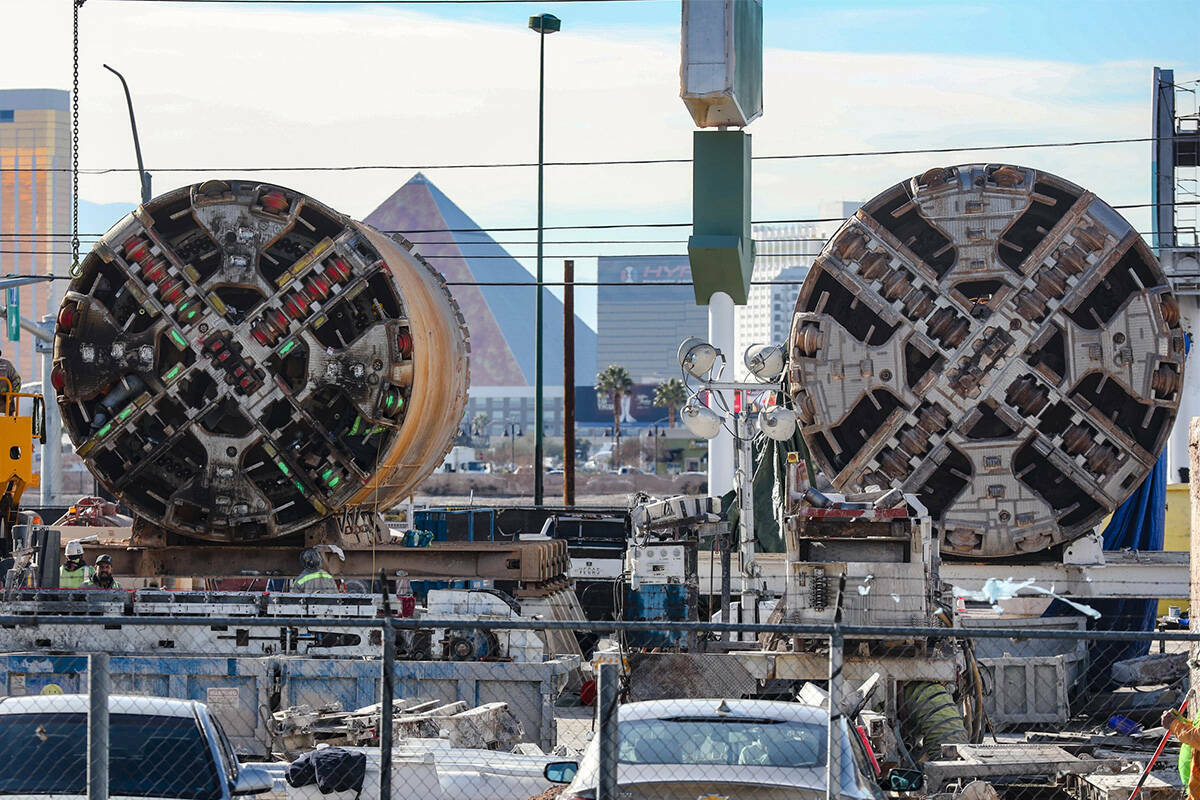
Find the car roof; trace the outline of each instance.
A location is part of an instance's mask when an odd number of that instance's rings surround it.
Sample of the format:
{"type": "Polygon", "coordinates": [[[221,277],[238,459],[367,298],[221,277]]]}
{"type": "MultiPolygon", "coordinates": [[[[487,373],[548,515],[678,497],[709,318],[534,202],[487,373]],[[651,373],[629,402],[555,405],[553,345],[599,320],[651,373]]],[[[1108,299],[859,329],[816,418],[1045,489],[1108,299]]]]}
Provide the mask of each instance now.
{"type": "Polygon", "coordinates": [[[711,698],[701,699],[688,698],[640,701],[621,705],[619,711],[619,721],[688,717],[700,717],[736,719],[740,717],[776,719],[781,721],[827,723],[828,713],[824,708],[794,702],[782,701],[711,698]]]}
{"type": "MultiPolygon", "coordinates": [[[[60,694],[56,695],[34,695],[0,698],[0,714],[51,713],[88,713],[89,695],[77,694],[60,694]]],[[[108,705],[110,713],[146,715],[168,717],[195,717],[198,702],[158,697],[110,695],[108,705]]]]}

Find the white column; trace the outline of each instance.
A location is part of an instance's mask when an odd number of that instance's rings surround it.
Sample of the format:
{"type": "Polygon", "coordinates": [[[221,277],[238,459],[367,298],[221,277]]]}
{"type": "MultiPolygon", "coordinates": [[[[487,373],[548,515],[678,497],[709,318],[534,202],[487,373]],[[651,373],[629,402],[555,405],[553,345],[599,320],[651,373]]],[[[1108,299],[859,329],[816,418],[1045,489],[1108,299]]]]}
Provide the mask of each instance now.
{"type": "MultiPolygon", "coordinates": [[[[1181,390],[1179,410],[1169,439],[1167,456],[1168,468],[1167,483],[1181,483],[1180,468],[1189,466],[1189,454],[1188,449],[1190,420],[1200,416],[1200,295],[1176,295],[1180,308],[1180,323],[1184,331],[1191,335],[1191,349],[1185,365],[1183,386],[1181,390]]],[[[1192,474],[1193,481],[1200,477],[1192,474]]]]}
{"type": "MultiPolygon", "coordinates": [[[[724,355],[727,365],[725,379],[733,379],[733,366],[737,360],[734,354],[734,302],[727,293],[717,292],[712,295],[709,302],[709,342],[724,355]]],[[[723,495],[733,487],[734,467],[734,442],[730,431],[723,429],[715,438],[709,441],[708,464],[708,479],[709,495],[715,497],[723,495]]],[[[710,400],[710,405],[720,414],[724,413],[720,406],[710,400]]]]}

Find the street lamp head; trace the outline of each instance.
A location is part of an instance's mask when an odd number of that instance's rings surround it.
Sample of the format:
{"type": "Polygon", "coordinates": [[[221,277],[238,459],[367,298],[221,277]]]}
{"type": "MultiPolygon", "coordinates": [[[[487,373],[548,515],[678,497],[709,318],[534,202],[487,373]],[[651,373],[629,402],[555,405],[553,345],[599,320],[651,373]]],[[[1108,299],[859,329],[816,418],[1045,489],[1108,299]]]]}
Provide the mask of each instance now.
{"type": "Polygon", "coordinates": [[[540,34],[551,34],[557,32],[561,29],[561,20],[553,14],[544,13],[529,17],[529,28],[534,31],[540,34]]]}
{"type": "Polygon", "coordinates": [[[774,381],[782,372],[784,368],[784,349],[778,345],[755,344],[750,346],[744,353],[744,362],[748,370],[756,377],[764,381],[774,381]]]}
{"type": "Polygon", "coordinates": [[[684,340],[678,349],[677,360],[683,370],[689,375],[701,380],[713,367],[716,361],[718,351],[709,343],[698,337],[692,336],[684,340]]]}
{"type": "Polygon", "coordinates": [[[700,402],[698,396],[693,396],[686,405],[681,408],[679,413],[681,421],[694,436],[707,440],[714,438],[720,431],[723,419],[716,413],[700,402]]]}
{"type": "Polygon", "coordinates": [[[778,406],[772,406],[760,412],[758,419],[759,430],[768,437],[777,441],[786,441],[792,438],[797,430],[797,415],[795,411],[778,406]]]}

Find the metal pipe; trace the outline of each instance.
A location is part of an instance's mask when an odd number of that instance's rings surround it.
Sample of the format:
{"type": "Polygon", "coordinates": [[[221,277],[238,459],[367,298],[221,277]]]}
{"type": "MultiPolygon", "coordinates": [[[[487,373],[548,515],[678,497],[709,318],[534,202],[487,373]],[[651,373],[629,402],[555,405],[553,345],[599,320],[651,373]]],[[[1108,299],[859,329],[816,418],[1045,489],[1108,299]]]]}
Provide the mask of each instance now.
{"type": "MultiPolygon", "coordinates": [[[[53,344],[53,332],[49,333],[37,322],[21,317],[20,320],[20,327],[33,335],[37,340],[53,344]]],[[[0,304],[0,315],[7,320],[8,311],[6,305],[0,304]]],[[[53,277],[46,277],[45,280],[53,280],[53,277]]]]}
{"type": "Polygon", "coordinates": [[[89,655],[88,679],[89,699],[87,725],[87,800],[107,800],[109,784],[109,677],[109,653],[95,652],[89,655]]]}
{"type": "MultiPolygon", "coordinates": [[[[721,497],[731,488],[732,482],[735,443],[730,432],[723,427],[717,436],[708,441],[708,496],[721,497]]],[[[709,300],[709,342],[724,355],[728,361],[734,349],[734,303],[730,295],[723,292],[715,292],[709,300]]],[[[719,388],[719,384],[713,383],[706,388],[719,388]]],[[[724,416],[723,411],[717,406],[716,411],[724,416]]]]}
{"type": "Polygon", "coordinates": [[[717,540],[720,552],[721,572],[721,583],[720,587],[722,608],[721,621],[724,625],[729,623],[729,612],[731,597],[731,553],[729,533],[721,533],[717,540]]]}
{"type": "Polygon", "coordinates": [[[41,392],[50,402],[43,402],[45,442],[41,446],[42,458],[40,476],[39,498],[43,507],[55,505],[62,500],[63,471],[61,466],[63,430],[60,408],[54,397],[55,391],[50,383],[50,377],[53,367],[53,333],[56,322],[56,317],[46,315],[39,323],[46,338],[36,337],[35,350],[42,358],[42,379],[41,392]]]}
{"type": "MultiPolygon", "coordinates": [[[[1157,641],[1200,642],[1200,633],[1141,631],[1101,631],[1025,628],[965,628],[843,625],[838,628],[844,638],[859,639],[909,637],[995,639],[1057,639],[1109,641],[1157,641]]],[[[765,623],[727,624],[702,621],[592,621],[497,619],[484,622],[473,622],[471,626],[491,630],[568,630],[586,632],[688,630],[722,632],[742,630],[753,633],[817,636],[829,637],[834,626],[811,624],[800,625],[765,623]]],[[[163,617],[148,616],[136,618],[139,625],[312,627],[312,617],[163,617]]],[[[461,627],[463,621],[428,618],[397,618],[391,624],[398,630],[461,627]]],[[[130,618],[122,616],[81,616],[71,618],[71,625],[130,625],[130,618]]],[[[337,626],[352,628],[378,628],[378,619],[338,619],[337,626]]],[[[0,626],[29,626],[33,618],[27,615],[1,615],[0,626]]]]}
{"type": "MultiPolygon", "coordinates": [[[[840,704],[842,693],[842,676],[844,637],[836,622],[829,639],[828,708],[829,708],[826,775],[826,800],[832,800],[839,795],[837,788],[842,758],[841,748],[842,740],[840,733],[842,715],[840,704]]],[[[840,616],[840,608],[836,615],[840,616]]]]}
{"type": "MultiPolygon", "coordinates": [[[[381,722],[379,735],[380,745],[380,790],[379,797],[383,800],[390,800],[392,781],[393,724],[394,710],[394,662],[396,642],[396,631],[392,624],[392,619],[389,617],[384,620],[382,640],[382,675],[381,722]]],[[[388,590],[385,582],[384,593],[388,590]]]]}
{"type": "Polygon", "coordinates": [[[535,407],[534,480],[534,505],[539,506],[544,504],[543,461],[544,436],[543,423],[544,408],[543,341],[544,337],[543,298],[543,248],[544,230],[543,211],[544,189],[543,179],[544,161],[544,61],[546,32],[543,25],[539,30],[539,98],[538,121],[538,172],[536,280],[535,321],[535,407]]]}
{"type": "Polygon", "coordinates": [[[575,351],[574,300],[574,260],[564,260],[563,327],[563,343],[564,353],[562,414],[563,436],[563,501],[565,506],[573,506],[575,501],[575,351]]]}
{"type": "Polygon", "coordinates": [[[151,190],[151,177],[144,168],[139,139],[130,91],[126,80],[122,74],[107,64],[101,65],[118,77],[122,84],[127,102],[141,188],[141,199],[143,204],[148,203],[152,197],[151,190]]]}
{"type": "Polygon", "coordinates": [[[597,707],[599,746],[597,800],[618,800],[618,748],[619,744],[618,725],[619,709],[618,702],[619,666],[613,663],[600,664],[597,707]]]}
{"type": "Polygon", "coordinates": [[[753,435],[748,406],[748,398],[743,394],[743,408],[734,421],[737,427],[738,439],[735,455],[735,467],[737,498],[739,514],[740,606],[744,619],[748,613],[751,620],[758,621],[758,593],[754,587],[754,580],[756,572],[755,547],[754,495],[753,486],[754,468],[752,443],[753,435]]]}

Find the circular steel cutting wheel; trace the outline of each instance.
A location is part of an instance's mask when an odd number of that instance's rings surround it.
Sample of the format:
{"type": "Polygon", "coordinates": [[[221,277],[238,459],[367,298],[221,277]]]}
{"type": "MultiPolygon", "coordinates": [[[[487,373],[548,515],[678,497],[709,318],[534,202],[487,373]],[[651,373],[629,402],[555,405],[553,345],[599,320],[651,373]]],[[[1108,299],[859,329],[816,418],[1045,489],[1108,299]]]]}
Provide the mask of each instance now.
{"type": "Polygon", "coordinates": [[[898,485],[925,501],[940,530],[942,552],[978,557],[998,557],[1043,550],[1085,534],[1138,487],[1165,445],[1178,407],[1185,352],[1177,304],[1152,253],[1128,222],[1095,195],[1059,177],[1025,167],[977,164],[934,169],[879,194],[848,220],[823,249],[801,288],[790,337],[789,386],[811,456],[841,490],[898,485]]]}
{"type": "Polygon", "coordinates": [[[398,242],[293,190],[254,182],[212,180],[158,196],[115,225],[84,260],[59,310],[52,376],[66,429],[81,456],[98,479],[145,521],[194,538],[244,542],[298,532],[341,508],[369,504],[387,507],[435,470],[453,440],[466,403],[468,339],[463,320],[439,273],[398,242]]]}

